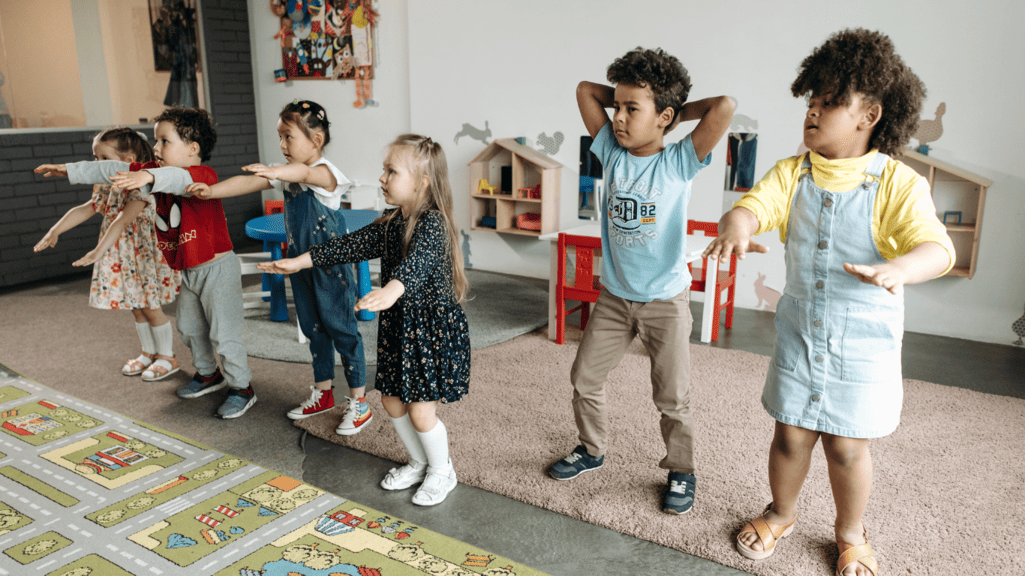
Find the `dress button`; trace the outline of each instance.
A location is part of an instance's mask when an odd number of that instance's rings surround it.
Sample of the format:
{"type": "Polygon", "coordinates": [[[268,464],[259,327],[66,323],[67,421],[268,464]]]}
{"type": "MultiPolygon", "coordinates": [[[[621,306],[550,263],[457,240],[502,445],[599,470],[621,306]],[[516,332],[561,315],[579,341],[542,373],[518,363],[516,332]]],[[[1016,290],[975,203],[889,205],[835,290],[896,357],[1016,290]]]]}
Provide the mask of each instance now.
{"type": "Polygon", "coordinates": [[[824,287],[824,281],[820,280],[816,282],[816,288],[821,289],[824,287]]]}
{"type": "Polygon", "coordinates": [[[823,240],[818,243],[818,248],[821,249],[826,249],[828,246],[828,242],[823,240]]]}
{"type": "Polygon", "coordinates": [[[830,198],[826,198],[824,201],[824,206],[827,207],[831,207],[833,203],[832,199],[830,198]]]}
{"type": "Polygon", "coordinates": [[[821,320],[815,320],[813,323],[815,327],[822,327],[823,323],[821,320]]]}
{"type": "Polygon", "coordinates": [[[824,358],[824,356],[820,355],[816,355],[815,357],[815,361],[820,363],[823,362],[824,358]]]}
{"type": "Polygon", "coordinates": [[[811,398],[813,402],[818,402],[820,399],[821,398],[819,394],[813,394],[811,398]]]}

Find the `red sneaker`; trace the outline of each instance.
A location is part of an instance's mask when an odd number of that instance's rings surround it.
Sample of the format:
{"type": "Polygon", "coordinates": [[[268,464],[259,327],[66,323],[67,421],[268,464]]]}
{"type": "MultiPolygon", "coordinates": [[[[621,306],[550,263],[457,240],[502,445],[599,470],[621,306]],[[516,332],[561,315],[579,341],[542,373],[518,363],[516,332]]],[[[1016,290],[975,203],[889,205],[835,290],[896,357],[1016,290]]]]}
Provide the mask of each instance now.
{"type": "Polygon", "coordinates": [[[289,411],[287,415],[290,419],[299,420],[330,410],[334,407],[333,390],[319,390],[311,386],[312,393],[310,398],[297,407],[289,411]]]}

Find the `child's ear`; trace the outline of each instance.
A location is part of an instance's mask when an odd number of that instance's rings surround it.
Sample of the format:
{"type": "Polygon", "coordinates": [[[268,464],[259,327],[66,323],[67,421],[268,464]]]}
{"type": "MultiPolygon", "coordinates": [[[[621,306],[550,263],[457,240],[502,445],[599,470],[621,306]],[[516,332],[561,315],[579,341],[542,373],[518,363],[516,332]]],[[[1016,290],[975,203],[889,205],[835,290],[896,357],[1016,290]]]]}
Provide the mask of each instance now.
{"type": "Polygon", "coordinates": [[[318,149],[322,148],[324,141],[324,133],[318,130],[313,132],[312,137],[312,141],[318,149]]]}
{"type": "Polygon", "coordinates": [[[659,126],[663,128],[670,125],[675,117],[675,111],[672,106],[668,106],[660,113],[659,118],[659,126]]]}
{"type": "Polygon", "coordinates": [[[863,110],[863,115],[858,127],[863,130],[872,130],[877,123],[881,120],[882,114],[882,106],[878,102],[865,107],[863,110]]]}
{"type": "Polygon", "coordinates": [[[191,155],[196,156],[200,156],[201,148],[199,144],[195,142],[189,142],[188,146],[191,155]]]}
{"type": "Polygon", "coordinates": [[[128,152],[130,153],[125,154],[125,156],[127,163],[132,163],[136,162],[136,156],[134,153],[128,152]]]}

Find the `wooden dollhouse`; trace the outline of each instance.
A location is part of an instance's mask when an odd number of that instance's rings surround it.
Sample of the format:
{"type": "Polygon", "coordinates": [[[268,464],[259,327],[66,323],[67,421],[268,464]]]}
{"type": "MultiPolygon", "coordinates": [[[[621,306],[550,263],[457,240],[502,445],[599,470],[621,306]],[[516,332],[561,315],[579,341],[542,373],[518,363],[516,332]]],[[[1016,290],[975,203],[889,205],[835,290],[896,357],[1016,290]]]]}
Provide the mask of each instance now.
{"type": "Polygon", "coordinates": [[[512,138],[494,140],[469,163],[471,228],[475,230],[489,230],[501,233],[537,236],[557,231],[559,226],[560,177],[562,164],[512,138]]]}

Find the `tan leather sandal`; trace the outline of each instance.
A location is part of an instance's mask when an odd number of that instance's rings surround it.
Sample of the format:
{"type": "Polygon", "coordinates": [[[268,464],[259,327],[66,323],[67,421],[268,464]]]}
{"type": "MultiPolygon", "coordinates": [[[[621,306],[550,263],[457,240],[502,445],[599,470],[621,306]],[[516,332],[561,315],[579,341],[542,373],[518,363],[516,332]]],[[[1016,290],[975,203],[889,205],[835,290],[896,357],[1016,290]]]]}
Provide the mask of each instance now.
{"type": "Polygon", "coordinates": [[[837,544],[839,552],[839,556],[836,569],[836,576],[843,576],[843,571],[850,565],[860,562],[870,571],[873,576],[878,576],[878,564],[867,537],[867,530],[865,533],[865,543],[856,545],[837,540],[837,544]]]}
{"type": "Polygon", "coordinates": [[[771,509],[771,502],[765,509],[761,515],[744,525],[737,537],[736,544],[737,549],[740,554],[752,560],[759,560],[766,559],[774,553],[776,544],[778,540],[790,534],[793,529],[796,520],[784,526],[767,522],[764,518],[765,514],[771,509]],[[762,550],[757,550],[742,543],[740,539],[741,535],[750,532],[756,533],[762,545],[762,550]]]}
{"type": "Polygon", "coordinates": [[[179,371],[179,367],[175,356],[167,356],[156,354],[154,361],[142,374],[142,381],[151,382],[161,380],[179,371]],[[161,362],[162,361],[171,367],[167,369],[161,362]]]}
{"type": "Polygon", "coordinates": [[[126,376],[135,376],[140,374],[146,370],[153,362],[155,355],[144,352],[139,357],[128,360],[122,369],[122,374],[126,376]],[[138,358],[145,357],[151,361],[147,364],[143,364],[138,358]]]}

